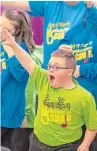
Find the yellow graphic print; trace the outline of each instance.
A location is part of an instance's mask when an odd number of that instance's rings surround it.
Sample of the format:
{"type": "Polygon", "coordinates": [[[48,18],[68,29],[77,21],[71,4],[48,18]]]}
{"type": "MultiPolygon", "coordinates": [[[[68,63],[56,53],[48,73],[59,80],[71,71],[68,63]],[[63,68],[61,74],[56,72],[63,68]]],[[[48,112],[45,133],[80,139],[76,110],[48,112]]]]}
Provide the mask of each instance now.
{"type": "Polygon", "coordinates": [[[2,56],[4,56],[4,52],[1,52],[0,54],[0,58],[2,56]]]}
{"type": "Polygon", "coordinates": [[[3,70],[6,69],[6,63],[4,62],[2,62],[2,68],[3,70]]]}
{"type": "Polygon", "coordinates": [[[41,116],[42,118],[41,119],[44,125],[45,124],[49,124],[49,122],[51,122],[56,123],[61,125],[62,124],[66,124],[67,125],[69,121],[70,123],[72,119],[71,112],[69,111],[66,112],[64,111],[55,110],[51,109],[46,109],[48,108],[43,106],[42,109],[41,116]]]}
{"type": "Polygon", "coordinates": [[[59,40],[64,38],[65,34],[69,29],[70,22],[68,21],[65,23],[61,22],[63,23],[49,24],[48,26],[46,34],[46,41],[48,45],[53,44],[55,40],[59,40]]]}
{"type": "Polygon", "coordinates": [[[46,96],[46,98],[43,102],[42,108],[41,111],[41,119],[42,123],[47,125],[52,122],[55,123],[56,123],[62,126],[63,127],[67,127],[68,123],[72,121],[72,118],[70,108],[71,107],[70,103],[64,103],[64,99],[63,99],[60,97],[59,97],[57,102],[53,102],[49,101],[49,96],[46,96]]]}
{"type": "MultiPolygon", "coordinates": [[[[5,58],[0,58],[0,72],[1,74],[2,70],[6,69],[6,65],[5,58]]],[[[0,57],[3,57],[4,56],[4,52],[1,52],[0,55],[0,57]]]]}
{"type": "Polygon", "coordinates": [[[83,44],[73,44],[71,45],[73,50],[73,54],[74,54],[77,61],[81,60],[85,60],[84,61],[85,64],[85,61],[89,61],[87,60],[93,57],[92,48],[92,43],[94,42],[90,41],[90,42],[83,44]]]}

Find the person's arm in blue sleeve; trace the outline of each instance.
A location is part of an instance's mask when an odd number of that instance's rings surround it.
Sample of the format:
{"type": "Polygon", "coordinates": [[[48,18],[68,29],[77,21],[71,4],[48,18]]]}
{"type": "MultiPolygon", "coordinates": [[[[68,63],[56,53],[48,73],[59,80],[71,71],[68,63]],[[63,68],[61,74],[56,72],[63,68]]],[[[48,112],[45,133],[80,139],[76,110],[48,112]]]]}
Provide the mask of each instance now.
{"type": "Polygon", "coordinates": [[[11,76],[8,70],[9,69],[4,70],[6,69],[2,70],[1,77],[1,89],[3,89],[6,85],[9,80],[10,80],[10,76],[11,76]]]}
{"type": "MultiPolygon", "coordinates": [[[[96,35],[97,33],[97,7],[96,9],[93,5],[92,7],[88,8],[90,7],[86,7],[86,23],[89,25],[90,29],[94,31],[96,35]]],[[[71,41],[72,37],[73,39],[73,34],[74,36],[77,32],[78,31],[79,33],[80,24],[78,25],[67,32],[62,40],[60,40],[59,45],[59,46],[63,44],[65,44],[69,45],[71,41]]]]}
{"type": "Polygon", "coordinates": [[[24,81],[28,79],[29,75],[27,72],[21,65],[18,61],[16,57],[14,56],[12,57],[7,60],[6,61],[6,67],[8,67],[4,70],[2,70],[1,77],[1,88],[3,89],[6,85],[9,80],[10,80],[11,76],[17,80],[18,81],[24,81]]]}
{"type": "Polygon", "coordinates": [[[90,8],[87,7],[86,10],[86,24],[88,24],[88,26],[89,26],[91,30],[93,30],[96,35],[97,35],[97,8],[93,6],[90,8]]]}
{"type": "MultiPolygon", "coordinates": [[[[28,73],[27,72],[21,65],[16,57],[17,56],[13,56],[11,59],[10,67],[9,70],[13,77],[18,81],[22,81],[27,79],[28,77],[28,73]]],[[[25,43],[24,42],[20,42],[22,43],[19,43],[19,46],[24,49],[28,54],[29,52],[29,51],[25,43]]]]}
{"type": "Polygon", "coordinates": [[[61,41],[60,39],[59,46],[65,44],[66,45],[70,45],[70,40],[71,42],[70,37],[70,31],[68,31],[65,35],[63,39],[61,41]]]}
{"type": "Polygon", "coordinates": [[[74,30],[70,30],[67,32],[66,33],[63,39],[60,40],[58,44],[58,48],[55,49],[64,49],[64,45],[70,45],[71,40],[72,36],[72,31],[74,30]]]}
{"type": "Polygon", "coordinates": [[[97,82],[97,63],[87,63],[89,64],[81,65],[80,66],[80,71],[79,69],[80,75],[81,76],[83,76],[92,80],[96,80],[94,81],[97,82]]]}
{"type": "MultiPolygon", "coordinates": [[[[67,32],[66,33],[64,36],[64,38],[59,41],[58,46],[59,49],[64,49],[64,45],[67,46],[65,45],[70,45],[73,38],[74,38],[76,34],[81,32],[82,29],[83,31],[82,24],[84,23],[79,23],[79,24],[71,29],[67,32]]],[[[56,47],[56,49],[57,49],[57,48],[56,47]]]]}
{"type": "MultiPolygon", "coordinates": [[[[20,81],[27,80],[29,76],[27,72],[21,65],[15,56],[14,54],[13,56],[9,58],[5,61],[6,67],[6,69],[4,70],[2,70],[1,79],[2,79],[1,82],[1,86],[2,88],[5,87],[11,76],[12,76],[18,81],[20,81]]],[[[29,53],[29,51],[27,47],[24,42],[19,43],[20,46],[28,53],[29,53]]]]}
{"type": "Polygon", "coordinates": [[[18,81],[23,81],[27,80],[29,76],[28,72],[24,69],[18,61],[16,57],[13,58],[14,62],[16,62],[16,64],[14,63],[13,65],[13,62],[9,69],[9,71],[14,78],[18,81]]]}
{"type": "MultiPolygon", "coordinates": [[[[80,71],[80,76],[83,76],[92,80],[95,80],[97,83],[97,63],[92,62],[87,64],[81,65],[80,64],[79,73],[80,71]]],[[[94,33],[95,34],[97,35],[97,8],[96,8],[93,6],[89,8],[87,6],[86,13],[86,24],[88,24],[90,28],[90,31],[91,29],[94,33]]]]}

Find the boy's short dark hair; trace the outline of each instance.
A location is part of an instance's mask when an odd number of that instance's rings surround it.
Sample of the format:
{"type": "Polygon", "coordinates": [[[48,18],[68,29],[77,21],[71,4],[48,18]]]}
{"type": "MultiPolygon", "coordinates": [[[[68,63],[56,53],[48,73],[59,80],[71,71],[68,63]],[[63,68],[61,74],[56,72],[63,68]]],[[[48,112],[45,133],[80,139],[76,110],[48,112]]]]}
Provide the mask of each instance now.
{"type": "Polygon", "coordinates": [[[76,69],[76,64],[77,66],[76,60],[73,54],[73,51],[68,51],[68,49],[58,49],[52,53],[51,56],[52,57],[60,57],[65,59],[65,66],[70,69],[73,69],[74,72],[76,69]]]}

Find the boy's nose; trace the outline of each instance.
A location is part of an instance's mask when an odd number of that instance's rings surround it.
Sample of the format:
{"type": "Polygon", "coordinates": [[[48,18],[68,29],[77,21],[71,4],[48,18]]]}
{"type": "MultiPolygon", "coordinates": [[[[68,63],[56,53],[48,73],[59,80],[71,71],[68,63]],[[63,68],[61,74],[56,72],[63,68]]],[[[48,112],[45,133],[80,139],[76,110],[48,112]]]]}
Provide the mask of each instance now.
{"type": "Polygon", "coordinates": [[[52,72],[54,72],[53,66],[49,71],[52,72]]]}

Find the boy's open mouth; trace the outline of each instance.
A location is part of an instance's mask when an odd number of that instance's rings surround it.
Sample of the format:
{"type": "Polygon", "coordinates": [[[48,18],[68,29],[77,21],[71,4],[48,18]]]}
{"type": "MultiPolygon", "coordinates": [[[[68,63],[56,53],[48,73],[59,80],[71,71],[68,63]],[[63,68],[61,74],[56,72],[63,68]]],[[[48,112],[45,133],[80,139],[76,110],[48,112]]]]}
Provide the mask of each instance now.
{"type": "Polygon", "coordinates": [[[53,75],[49,75],[50,79],[50,81],[56,80],[55,79],[55,77],[53,75]]]}

